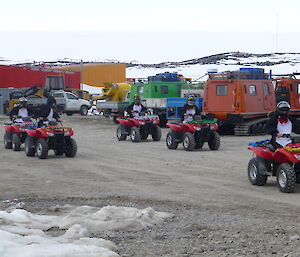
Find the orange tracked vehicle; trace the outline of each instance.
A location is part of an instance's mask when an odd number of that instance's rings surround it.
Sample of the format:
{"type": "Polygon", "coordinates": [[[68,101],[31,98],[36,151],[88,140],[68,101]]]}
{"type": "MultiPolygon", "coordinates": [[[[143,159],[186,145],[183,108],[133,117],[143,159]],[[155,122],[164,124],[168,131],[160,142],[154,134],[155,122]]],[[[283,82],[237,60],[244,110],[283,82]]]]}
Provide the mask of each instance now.
{"type": "Polygon", "coordinates": [[[290,104],[291,108],[290,113],[292,115],[299,116],[300,114],[300,79],[296,79],[296,75],[300,75],[300,73],[292,73],[294,74],[280,75],[275,75],[274,78],[275,91],[276,103],[280,102],[281,101],[286,101],[290,104]]]}
{"type": "Polygon", "coordinates": [[[202,111],[205,113],[210,113],[218,120],[221,131],[227,133],[229,129],[234,132],[235,135],[254,135],[263,134],[264,125],[268,117],[268,113],[274,111],[275,107],[275,91],[271,80],[269,74],[264,73],[264,69],[256,68],[241,68],[237,71],[230,71],[219,73],[210,73],[205,85],[205,88],[202,111]]]}

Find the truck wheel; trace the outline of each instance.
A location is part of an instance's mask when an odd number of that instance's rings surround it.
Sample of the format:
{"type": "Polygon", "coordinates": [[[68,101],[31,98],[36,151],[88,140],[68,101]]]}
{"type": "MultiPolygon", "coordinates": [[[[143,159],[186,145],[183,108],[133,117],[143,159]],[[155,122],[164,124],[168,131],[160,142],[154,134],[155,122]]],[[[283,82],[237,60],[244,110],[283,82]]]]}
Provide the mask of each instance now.
{"type": "Polygon", "coordinates": [[[124,135],[125,127],[125,126],[121,124],[121,125],[118,126],[116,134],[119,141],[123,141],[126,140],[127,135],[125,133],[124,135]]]}
{"type": "Polygon", "coordinates": [[[161,129],[160,127],[156,125],[156,127],[155,125],[152,129],[152,135],[151,133],[153,141],[160,141],[161,137],[161,129]]]}
{"type": "Polygon", "coordinates": [[[66,140],[65,147],[65,153],[66,157],[67,157],[71,158],[76,156],[77,152],[77,145],[76,141],[72,138],[68,139],[70,140],[66,140]]]}
{"type": "Polygon", "coordinates": [[[26,156],[33,157],[31,156],[35,156],[35,151],[34,138],[30,136],[27,136],[25,140],[25,150],[26,156]]]}
{"type": "Polygon", "coordinates": [[[264,134],[264,125],[263,124],[259,124],[258,127],[258,134],[264,134]]]}
{"type": "Polygon", "coordinates": [[[81,106],[80,110],[80,114],[84,116],[86,116],[88,112],[88,107],[86,106],[81,106]]]}
{"type": "Polygon", "coordinates": [[[170,149],[177,149],[178,145],[178,142],[176,141],[175,132],[174,134],[172,130],[168,132],[166,138],[166,144],[169,150],[170,149]]]}
{"type": "Polygon", "coordinates": [[[141,141],[141,137],[140,133],[139,128],[134,126],[134,127],[131,128],[130,133],[130,137],[132,142],[139,142],[141,141]]]}
{"type": "Polygon", "coordinates": [[[183,146],[186,151],[190,151],[194,150],[196,145],[194,135],[190,132],[186,132],[185,134],[184,132],[183,141],[183,146]]]}
{"type": "Polygon", "coordinates": [[[259,174],[258,161],[256,158],[254,158],[250,160],[248,164],[248,175],[249,181],[250,181],[252,185],[262,186],[266,184],[268,176],[259,174]]]}
{"type": "Polygon", "coordinates": [[[208,144],[210,149],[213,150],[218,150],[220,146],[220,138],[219,134],[215,131],[213,131],[210,135],[208,139],[208,144]]]}
{"type": "Polygon", "coordinates": [[[37,143],[36,144],[36,153],[39,159],[43,159],[47,158],[48,152],[48,144],[46,140],[44,139],[38,139],[37,143]]]}
{"type": "Polygon", "coordinates": [[[18,134],[14,133],[12,136],[12,147],[13,151],[20,151],[21,146],[21,142],[20,137],[18,134]]]}
{"type": "Polygon", "coordinates": [[[5,149],[11,149],[12,147],[12,137],[11,132],[5,131],[4,138],[4,145],[5,149]]]}
{"type": "Polygon", "coordinates": [[[276,175],[277,179],[277,183],[280,191],[285,193],[289,193],[293,192],[294,189],[296,184],[296,175],[295,171],[293,167],[286,163],[281,163],[283,164],[280,164],[277,170],[277,174],[276,175]]]}

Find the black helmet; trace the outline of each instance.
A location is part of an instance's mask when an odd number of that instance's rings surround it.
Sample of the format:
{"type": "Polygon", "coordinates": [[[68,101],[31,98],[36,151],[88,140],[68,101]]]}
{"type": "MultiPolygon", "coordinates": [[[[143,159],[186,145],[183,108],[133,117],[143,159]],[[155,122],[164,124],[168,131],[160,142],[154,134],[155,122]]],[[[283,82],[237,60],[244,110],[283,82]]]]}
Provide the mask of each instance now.
{"type": "Polygon", "coordinates": [[[194,106],[195,104],[195,99],[193,95],[189,95],[187,99],[187,104],[191,106],[194,106]]]}
{"type": "Polygon", "coordinates": [[[280,112],[281,111],[290,111],[290,104],[288,102],[284,101],[280,101],[277,105],[277,107],[276,105],[278,111],[280,112]]]}

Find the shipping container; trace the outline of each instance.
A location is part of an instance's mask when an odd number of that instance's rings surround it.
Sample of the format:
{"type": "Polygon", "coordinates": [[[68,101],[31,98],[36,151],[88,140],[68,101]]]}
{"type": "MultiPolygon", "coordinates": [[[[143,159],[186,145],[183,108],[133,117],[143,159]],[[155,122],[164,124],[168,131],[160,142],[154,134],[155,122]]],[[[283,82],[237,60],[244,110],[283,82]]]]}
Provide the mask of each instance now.
{"type": "Polygon", "coordinates": [[[0,65],[0,88],[27,88],[31,87],[35,85],[41,88],[43,88],[45,85],[46,78],[50,76],[62,76],[65,89],[66,88],[71,88],[80,89],[80,73],[71,71],[65,71],[40,67],[17,66],[11,65],[0,65]]]}
{"type": "Polygon", "coordinates": [[[107,84],[116,83],[121,83],[126,82],[126,63],[102,63],[100,64],[88,64],[70,65],[59,68],[62,70],[69,71],[73,71],[80,72],[81,76],[81,83],[91,86],[99,87],[103,87],[107,84]]]}

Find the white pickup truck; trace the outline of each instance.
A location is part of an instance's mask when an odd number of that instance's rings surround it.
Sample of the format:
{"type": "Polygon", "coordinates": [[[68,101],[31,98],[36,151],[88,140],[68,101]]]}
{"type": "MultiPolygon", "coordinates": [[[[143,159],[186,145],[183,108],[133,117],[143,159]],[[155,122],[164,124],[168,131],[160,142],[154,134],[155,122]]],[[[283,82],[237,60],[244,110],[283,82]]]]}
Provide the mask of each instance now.
{"type": "Polygon", "coordinates": [[[75,113],[79,113],[82,115],[87,115],[88,111],[91,107],[91,103],[89,101],[82,99],[79,98],[75,95],[69,92],[68,92],[60,90],[58,91],[53,91],[52,94],[54,98],[58,101],[64,99],[65,106],[64,107],[64,111],[67,115],[71,115],[75,113]]]}

